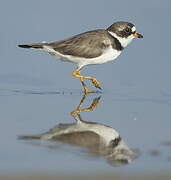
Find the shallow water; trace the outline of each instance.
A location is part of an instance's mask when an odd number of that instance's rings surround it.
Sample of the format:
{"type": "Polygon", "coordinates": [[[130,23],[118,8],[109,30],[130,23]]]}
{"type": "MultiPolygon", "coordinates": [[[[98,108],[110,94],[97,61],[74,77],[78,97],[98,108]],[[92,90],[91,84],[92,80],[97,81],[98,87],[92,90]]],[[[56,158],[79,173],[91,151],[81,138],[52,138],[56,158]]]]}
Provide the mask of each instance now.
{"type": "MultiPolygon", "coordinates": [[[[38,0],[20,1],[1,0],[0,17],[1,26],[0,30],[1,38],[0,65],[0,173],[10,174],[27,172],[70,173],[76,175],[80,173],[87,174],[95,172],[113,173],[118,172],[124,173],[131,172],[135,173],[164,172],[171,169],[171,135],[170,131],[171,123],[171,85],[170,81],[171,73],[170,69],[171,65],[170,42],[170,11],[171,1],[149,0],[139,1],[135,0],[125,1],[92,1],[88,0],[84,1],[77,0],[73,1],[42,1],[38,0]],[[89,107],[95,97],[102,96],[95,110],[80,113],[84,121],[99,123],[112,128],[117,132],[131,150],[136,150],[137,156],[129,164],[117,167],[110,164],[107,160],[106,156],[94,154],[85,148],[47,140],[22,140],[17,138],[22,135],[34,135],[44,133],[61,123],[67,124],[76,122],[69,112],[75,110],[82,98],[81,88],[78,79],[71,78],[71,73],[74,69],[73,65],[55,60],[47,54],[39,51],[19,49],[18,44],[47,41],[54,41],[63,39],[79,33],[94,29],[105,28],[119,20],[129,21],[135,24],[138,32],[143,34],[144,38],[134,40],[124,51],[116,61],[97,66],[90,66],[83,69],[82,74],[96,77],[101,83],[102,93],[87,95],[82,108],[89,107]]],[[[92,85],[86,82],[90,88],[92,85]]]]}
{"type": "Polygon", "coordinates": [[[67,90],[54,91],[56,90],[23,89],[11,88],[7,89],[1,88],[1,117],[4,118],[0,121],[3,125],[0,128],[2,134],[0,143],[1,149],[0,157],[1,161],[0,168],[1,172],[45,172],[62,173],[66,172],[71,173],[88,173],[97,171],[112,172],[114,171],[119,172],[124,170],[124,172],[148,172],[162,170],[169,170],[171,166],[170,155],[170,146],[163,143],[170,140],[170,122],[169,118],[170,114],[171,99],[161,93],[156,96],[147,97],[138,89],[127,89],[127,92],[115,90],[112,92],[105,92],[87,95],[82,108],[90,106],[94,98],[101,96],[99,103],[94,111],[84,112],[81,113],[83,120],[103,124],[114,128],[120,135],[127,144],[129,148],[138,150],[138,157],[131,162],[130,164],[118,167],[112,166],[107,163],[106,159],[102,156],[95,156],[88,152],[86,148],[68,145],[60,142],[44,140],[22,140],[17,137],[21,135],[30,135],[39,134],[47,131],[60,123],[74,123],[74,120],[70,114],[78,105],[82,97],[81,91],[67,90]]]}

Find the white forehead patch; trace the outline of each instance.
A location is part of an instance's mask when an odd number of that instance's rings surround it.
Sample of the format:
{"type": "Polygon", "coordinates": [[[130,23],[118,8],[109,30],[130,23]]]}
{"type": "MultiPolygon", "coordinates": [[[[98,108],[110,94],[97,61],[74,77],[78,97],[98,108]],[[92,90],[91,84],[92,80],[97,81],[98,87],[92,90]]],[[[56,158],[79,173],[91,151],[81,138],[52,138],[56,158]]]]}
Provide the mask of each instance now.
{"type": "Polygon", "coordinates": [[[135,26],[132,27],[132,32],[135,32],[136,30],[135,26]]]}

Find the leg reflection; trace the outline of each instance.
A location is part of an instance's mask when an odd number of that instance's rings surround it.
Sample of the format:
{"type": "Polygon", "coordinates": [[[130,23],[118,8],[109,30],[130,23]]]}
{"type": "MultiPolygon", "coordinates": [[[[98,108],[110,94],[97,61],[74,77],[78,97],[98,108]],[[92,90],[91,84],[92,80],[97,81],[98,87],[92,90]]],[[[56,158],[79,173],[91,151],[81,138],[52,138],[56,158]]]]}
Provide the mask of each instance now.
{"type": "Polygon", "coordinates": [[[86,94],[85,96],[84,94],[79,104],[75,110],[70,113],[72,114],[70,115],[75,116],[81,113],[81,112],[92,111],[96,108],[100,100],[101,96],[97,97],[93,99],[92,103],[88,108],[80,109],[83,105],[84,102],[86,98],[86,94]]]}

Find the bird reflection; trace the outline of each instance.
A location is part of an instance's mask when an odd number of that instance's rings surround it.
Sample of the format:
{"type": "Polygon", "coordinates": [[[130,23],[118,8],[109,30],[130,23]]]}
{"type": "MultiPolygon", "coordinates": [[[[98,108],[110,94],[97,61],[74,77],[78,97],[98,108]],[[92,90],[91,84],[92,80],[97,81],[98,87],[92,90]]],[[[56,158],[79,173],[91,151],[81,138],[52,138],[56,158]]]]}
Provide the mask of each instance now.
{"type": "Polygon", "coordinates": [[[35,135],[27,136],[20,136],[20,139],[28,140],[36,139],[40,139],[53,141],[57,141],[80,147],[87,148],[92,155],[96,155],[105,158],[110,165],[117,166],[127,164],[132,162],[137,156],[137,152],[129,148],[116,130],[109,126],[94,122],[89,122],[82,119],[80,113],[87,111],[92,111],[96,108],[100,101],[100,97],[94,98],[91,104],[88,108],[81,108],[86,98],[86,95],[84,95],[81,100],[79,104],[75,110],[71,112],[71,116],[75,119],[75,123],[67,124],[59,124],[48,131],[44,133],[35,135]]]}

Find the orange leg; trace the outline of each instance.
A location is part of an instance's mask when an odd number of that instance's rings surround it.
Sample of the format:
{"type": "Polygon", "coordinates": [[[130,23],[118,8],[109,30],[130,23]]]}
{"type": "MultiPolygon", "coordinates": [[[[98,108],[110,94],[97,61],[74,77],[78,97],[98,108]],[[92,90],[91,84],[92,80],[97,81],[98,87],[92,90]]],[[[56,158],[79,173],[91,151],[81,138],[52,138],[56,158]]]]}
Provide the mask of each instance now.
{"type": "Polygon", "coordinates": [[[81,108],[86,97],[86,95],[84,95],[76,109],[77,110],[72,111],[71,114],[72,116],[76,116],[82,112],[91,111],[92,111],[97,107],[98,103],[99,103],[100,97],[94,99],[92,103],[88,108],[80,109],[81,108]]]}
{"type": "Polygon", "coordinates": [[[87,86],[85,84],[83,80],[83,79],[87,79],[90,80],[95,87],[101,89],[99,81],[95,78],[93,77],[86,76],[82,76],[80,73],[80,69],[75,69],[77,70],[73,71],[72,75],[77,78],[79,78],[82,85],[84,89],[84,92],[85,94],[94,93],[94,91],[89,90],[87,86]]]}

